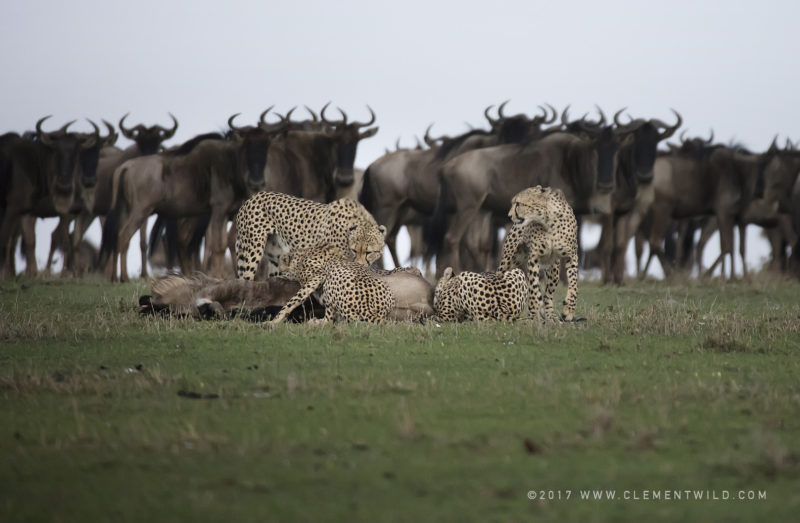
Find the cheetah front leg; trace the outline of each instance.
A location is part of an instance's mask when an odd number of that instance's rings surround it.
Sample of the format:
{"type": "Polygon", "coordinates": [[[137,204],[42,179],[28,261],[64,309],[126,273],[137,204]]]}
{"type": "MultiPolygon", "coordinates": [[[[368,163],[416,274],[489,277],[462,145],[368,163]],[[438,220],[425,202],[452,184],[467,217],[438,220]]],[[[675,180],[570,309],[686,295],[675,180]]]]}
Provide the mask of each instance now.
{"type": "Polygon", "coordinates": [[[527,272],[529,291],[529,319],[536,320],[539,316],[539,311],[542,298],[540,287],[539,276],[540,266],[538,260],[531,256],[528,261],[527,268],[527,272]]]}
{"type": "MultiPolygon", "coordinates": [[[[319,277],[308,282],[284,305],[276,316],[270,322],[270,324],[277,324],[283,322],[288,315],[298,306],[308,299],[311,294],[323,283],[323,278],[319,277]]],[[[327,307],[326,310],[326,319],[328,315],[327,307]]]]}
{"type": "Polygon", "coordinates": [[[570,257],[566,265],[568,288],[564,302],[564,306],[562,316],[562,320],[567,321],[573,321],[576,308],[578,291],[578,258],[577,253],[573,253],[570,257]]]}
{"type": "Polygon", "coordinates": [[[557,261],[549,266],[544,272],[546,281],[545,284],[545,292],[543,297],[542,318],[544,321],[549,322],[554,321],[554,311],[553,302],[554,294],[560,278],[560,263],[557,261]]]}

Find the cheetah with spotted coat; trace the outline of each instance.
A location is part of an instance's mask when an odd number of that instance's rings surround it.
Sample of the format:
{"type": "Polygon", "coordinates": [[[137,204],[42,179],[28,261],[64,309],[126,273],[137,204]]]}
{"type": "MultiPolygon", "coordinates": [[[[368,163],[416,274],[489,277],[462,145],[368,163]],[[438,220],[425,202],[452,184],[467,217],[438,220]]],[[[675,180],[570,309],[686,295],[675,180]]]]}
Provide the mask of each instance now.
{"type": "Polygon", "coordinates": [[[547,322],[553,319],[553,296],[560,277],[560,262],[565,259],[568,285],[561,320],[574,321],[578,290],[578,249],[577,222],[573,211],[561,190],[547,187],[536,186],[522,191],[513,198],[509,215],[512,221],[512,226],[505,238],[499,270],[504,271],[516,267],[526,267],[528,283],[530,318],[535,319],[539,316],[547,322]],[[539,279],[540,267],[544,269],[545,293],[541,292],[539,279]]]}
{"type": "Polygon", "coordinates": [[[395,307],[395,298],[387,284],[375,277],[367,267],[358,263],[343,260],[344,252],[337,244],[324,244],[313,247],[297,249],[280,257],[280,269],[290,278],[297,280],[302,287],[288,302],[270,323],[281,323],[293,309],[302,303],[317,289],[322,286],[322,302],[325,307],[325,322],[339,317],[347,321],[364,321],[378,323],[383,323],[395,307]]]}
{"type": "Polygon", "coordinates": [[[486,273],[462,272],[456,277],[451,267],[447,267],[434,289],[434,308],[436,316],[440,321],[489,320],[513,321],[519,317],[527,297],[527,286],[523,271],[517,268],[504,272],[486,273]]]}
{"type": "Polygon", "coordinates": [[[258,192],[243,203],[236,216],[237,236],[237,278],[253,280],[260,262],[265,253],[270,264],[268,271],[270,276],[278,273],[278,262],[280,255],[295,249],[312,247],[326,242],[341,247],[345,259],[368,266],[381,257],[387,228],[378,225],[366,209],[359,203],[348,199],[342,199],[324,204],[280,193],[270,192],[258,192]]]}

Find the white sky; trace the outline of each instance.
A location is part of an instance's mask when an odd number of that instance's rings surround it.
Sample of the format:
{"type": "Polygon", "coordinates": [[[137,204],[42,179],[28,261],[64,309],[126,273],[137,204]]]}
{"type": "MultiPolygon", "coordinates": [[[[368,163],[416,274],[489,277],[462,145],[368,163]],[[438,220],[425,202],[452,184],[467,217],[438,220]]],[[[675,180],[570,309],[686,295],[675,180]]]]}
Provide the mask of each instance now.
{"type": "MultiPolygon", "coordinates": [[[[4,0],[0,5],[0,132],[31,129],[39,117],[53,113],[53,127],[76,118],[108,119],[114,124],[129,110],[131,123],[169,123],[167,112],[175,114],[181,125],[171,144],[223,127],[230,114],[241,112],[240,123],[256,119],[262,110],[273,103],[280,112],[306,104],[317,110],[329,100],[363,122],[368,116],[365,103],[376,111],[380,133],[360,144],[356,165],[365,168],[399,137],[407,146],[434,121],[434,134],[466,131],[465,121],[483,127],[483,108],[510,98],[507,113],[532,112],[545,101],[560,109],[571,103],[576,117],[598,104],[609,114],[626,105],[633,115],[673,120],[669,108],[677,108],[690,132],[706,136],[712,126],[719,141],[734,139],[757,151],[765,149],[776,133],[800,140],[800,107],[797,102],[800,3],[788,1],[674,1],[657,3],[641,1],[394,1],[139,1],[133,2],[4,0]]],[[[75,128],[89,129],[86,121],[75,128]]]]}

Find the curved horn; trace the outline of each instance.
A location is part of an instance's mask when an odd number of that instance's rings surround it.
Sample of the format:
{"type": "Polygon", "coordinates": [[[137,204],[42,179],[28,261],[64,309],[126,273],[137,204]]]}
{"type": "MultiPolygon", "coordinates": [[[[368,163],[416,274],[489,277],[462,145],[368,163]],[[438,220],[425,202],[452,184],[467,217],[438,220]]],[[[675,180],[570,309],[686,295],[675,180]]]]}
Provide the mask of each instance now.
{"type": "Polygon", "coordinates": [[[596,125],[600,126],[604,126],[606,123],[606,117],[599,105],[595,104],[595,107],[600,117],[600,119],[597,123],[596,125]]]}
{"type": "Polygon", "coordinates": [[[400,137],[398,137],[395,144],[395,149],[396,151],[400,149],[400,137]]]}
{"type": "Polygon", "coordinates": [[[768,152],[777,152],[779,148],[777,144],[778,134],[776,134],[773,139],[768,149],[768,152]]]}
{"type": "MultiPolygon", "coordinates": [[[[345,121],[334,121],[328,120],[325,116],[325,111],[331,102],[327,102],[322,109],[320,115],[322,121],[329,125],[336,126],[345,123],[345,121]]],[[[343,116],[346,121],[346,116],[343,111],[339,108],[337,108],[343,116]]]]}
{"type": "Polygon", "coordinates": [[[376,119],[376,115],[372,109],[368,104],[367,107],[371,114],[371,118],[369,122],[363,124],[359,122],[353,122],[353,125],[355,125],[358,127],[368,127],[375,123],[376,119]]]}
{"type": "Polygon", "coordinates": [[[124,127],[124,121],[130,113],[126,113],[120,120],[118,125],[123,135],[127,138],[132,140],[136,138],[134,134],[135,128],[129,129],[124,127]]]}
{"type": "Polygon", "coordinates": [[[569,103],[564,109],[561,115],[561,121],[562,125],[567,126],[569,125],[568,116],[568,111],[570,107],[569,103]]]}
{"type": "MultiPolygon", "coordinates": [[[[237,132],[241,132],[245,130],[246,129],[242,127],[238,127],[233,124],[233,120],[242,113],[234,113],[228,120],[228,124],[230,129],[237,132]]],[[[265,114],[267,113],[262,113],[262,117],[265,114]]]]}
{"type": "Polygon", "coordinates": [[[337,106],[337,109],[342,117],[341,125],[345,125],[347,124],[347,120],[348,118],[346,114],[341,108],[337,106]]]}
{"type": "Polygon", "coordinates": [[[110,146],[114,145],[118,139],[118,134],[115,129],[113,125],[109,122],[103,119],[102,122],[106,127],[108,131],[108,136],[104,138],[105,145],[110,146]]]}
{"type": "Polygon", "coordinates": [[[319,119],[318,120],[318,115],[310,108],[306,105],[304,105],[304,107],[310,114],[312,118],[313,123],[318,123],[319,119]]]}
{"type": "Polygon", "coordinates": [[[627,108],[628,107],[623,107],[623,108],[617,111],[614,115],[613,120],[616,125],[621,128],[624,127],[625,123],[624,125],[619,119],[619,117],[627,108]]]}
{"type": "Polygon", "coordinates": [[[287,112],[285,117],[282,117],[282,121],[289,122],[290,122],[292,113],[296,110],[296,106],[292,108],[287,112]]]}
{"type": "Polygon", "coordinates": [[[100,138],[100,130],[98,126],[91,120],[87,118],[87,121],[91,124],[94,129],[93,134],[86,139],[81,145],[81,149],[89,149],[95,146],[98,142],[100,138]]]}
{"type": "MultiPolygon", "coordinates": [[[[262,112],[259,118],[259,125],[264,126],[270,125],[265,121],[265,119],[266,115],[274,108],[274,104],[270,106],[267,109],[262,112]]],[[[230,119],[229,121],[229,126],[230,124],[230,119]]],[[[237,113],[237,115],[239,114],[241,113],[237,113]]]]}
{"type": "Polygon", "coordinates": [[[543,121],[544,124],[549,124],[553,123],[556,119],[558,115],[557,110],[550,104],[548,103],[544,104],[551,110],[552,114],[550,118],[543,121]]]}
{"type": "Polygon", "coordinates": [[[162,128],[163,132],[162,135],[162,139],[165,140],[170,138],[174,135],[178,128],[178,122],[176,118],[172,113],[167,113],[173,121],[173,127],[169,130],[162,128]]]}
{"type": "Polygon", "coordinates": [[[500,106],[498,108],[498,115],[501,119],[505,118],[505,115],[503,114],[503,110],[506,105],[506,104],[510,102],[510,99],[509,99],[500,104],[500,106]]]}
{"type": "Polygon", "coordinates": [[[685,144],[686,140],[685,135],[687,133],[688,129],[685,129],[680,133],[679,138],[682,144],[685,144]]]}
{"type": "Polygon", "coordinates": [[[55,132],[60,133],[66,133],[68,128],[74,123],[75,123],[75,120],[65,123],[58,131],[55,132]]]}
{"type": "Polygon", "coordinates": [[[650,121],[655,125],[663,128],[665,130],[659,135],[661,140],[671,137],[683,123],[681,115],[675,110],[671,108],[671,111],[676,115],[677,121],[675,125],[671,126],[667,125],[663,121],[656,119],[650,121]]]}
{"type": "Polygon", "coordinates": [[[714,128],[710,129],[710,136],[708,140],[706,141],[705,142],[706,145],[711,145],[713,141],[714,137],[714,133],[713,129],[714,128]]]}
{"type": "Polygon", "coordinates": [[[429,133],[434,124],[435,123],[431,123],[427,128],[424,135],[423,139],[425,142],[429,147],[433,147],[437,145],[437,139],[433,138],[430,137],[429,133]]]}
{"type": "Polygon", "coordinates": [[[416,135],[415,134],[416,146],[417,150],[422,150],[423,148],[423,146],[418,136],[416,135]]]}
{"type": "Polygon", "coordinates": [[[37,121],[35,128],[39,139],[43,144],[48,145],[52,145],[53,141],[49,134],[41,129],[41,126],[43,122],[51,117],[53,115],[49,115],[44,117],[37,121]]]}
{"type": "Polygon", "coordinates": [[[487,120],[490,124],[492,126],[496,125],[498,122],[498,120],[493,120],[489,114],[490,109],[494,107],[493,103],[492,105],[487,106],[485,110],[484,111],[484,115],[487,120]]]}

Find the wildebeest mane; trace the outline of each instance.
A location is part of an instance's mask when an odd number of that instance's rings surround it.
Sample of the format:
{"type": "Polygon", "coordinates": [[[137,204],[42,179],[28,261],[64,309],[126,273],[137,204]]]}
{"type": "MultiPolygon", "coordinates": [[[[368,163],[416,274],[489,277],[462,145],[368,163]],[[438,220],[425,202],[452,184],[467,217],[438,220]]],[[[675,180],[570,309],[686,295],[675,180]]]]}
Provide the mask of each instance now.
{"type": "Polygon", "coordinates": [[[167,151],[163,154],[174,156],[184,156],[188,154],[200,143],[206,140],[225,140],[226,138],[222,133],[206,133],[204,134],[200,134],[185,142],[175,149],[167,151]]]}
{"type": "Polygon", "coordinates": [[[439,148],[435,155],[435,160],[441,160],[448,157],[451,152],[459,147],[469,138],[473,136],[491,136],[491,133],[487,131],[479,129],[473,129],[473,130],[451,139],[446,140],[439,148]]]}
{"type": "Polygon", "coordinates": [[[593,150],[592,144],[584,142],[579,143],[568,143],[563,149],[564,153],[563,162],[563,172],[574,194],[576,206],[580,206],[578,202],[587,202],[593,191],[596,175],[597,166],[593,160],[593,150]]]}

